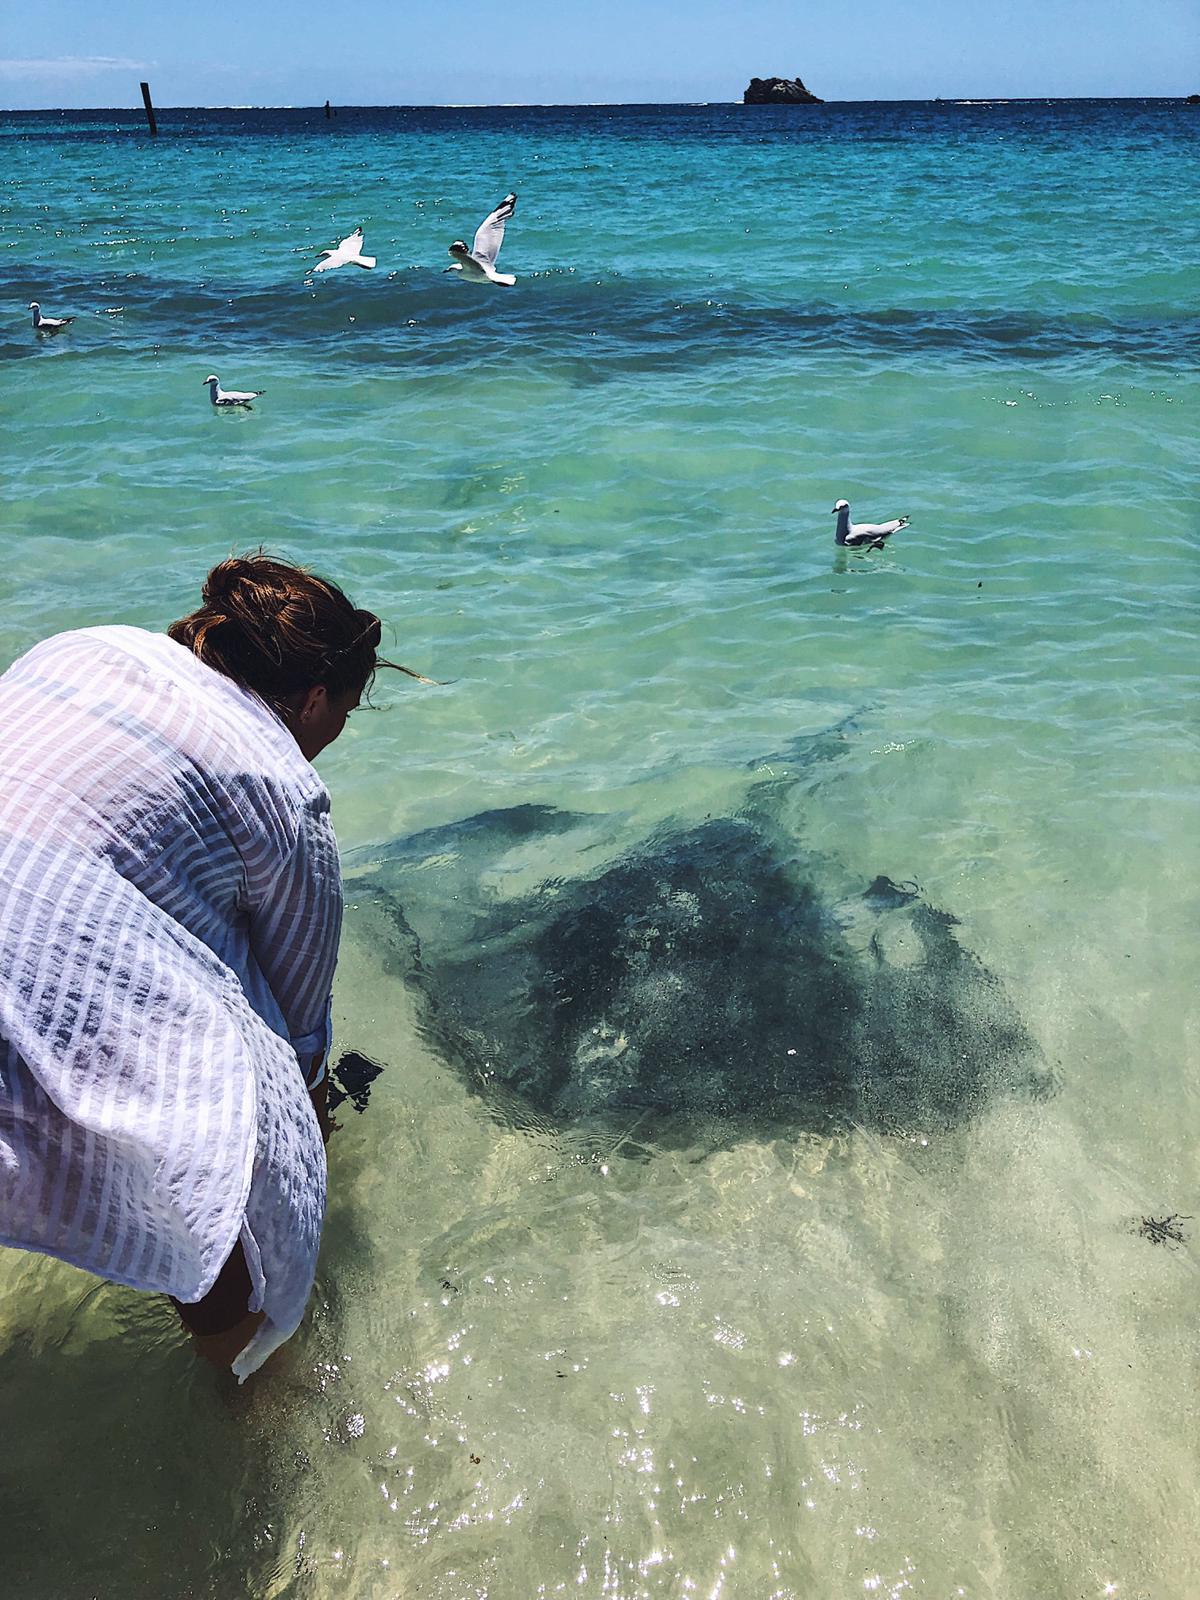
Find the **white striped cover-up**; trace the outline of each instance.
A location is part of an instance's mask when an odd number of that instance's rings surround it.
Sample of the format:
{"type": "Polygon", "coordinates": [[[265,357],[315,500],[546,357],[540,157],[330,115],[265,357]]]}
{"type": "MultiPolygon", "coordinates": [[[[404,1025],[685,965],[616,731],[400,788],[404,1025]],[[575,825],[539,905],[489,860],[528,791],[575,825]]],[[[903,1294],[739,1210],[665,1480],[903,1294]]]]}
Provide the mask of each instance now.
{"type": "Polygon", "coordinates": [[[243,1379],[297,1328],[312,1287],[325,1202],[325,1155],[303,1074],[329,1047],[329,998],[340,930],[343,891],[327,791],[277,714],[168,637],[115,625],[60,634],[33,648],[0,679],[0,1243],[51,1254],[111,1280],[194,1302],[205,1294],[240,1238],[263,1323],[233,1366],[243,1379]]]}

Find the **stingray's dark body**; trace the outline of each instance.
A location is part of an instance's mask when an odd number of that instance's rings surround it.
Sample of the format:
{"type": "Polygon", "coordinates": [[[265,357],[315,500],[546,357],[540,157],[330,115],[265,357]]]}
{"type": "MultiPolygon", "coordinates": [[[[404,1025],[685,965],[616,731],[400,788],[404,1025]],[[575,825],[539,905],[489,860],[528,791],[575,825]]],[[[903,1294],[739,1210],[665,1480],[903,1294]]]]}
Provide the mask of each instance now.
{"type": "Polygon", "coordinates": [[[817,1131],[855,1125],[898,1131],[937,1130],[966,1119],[992,1094],[1047,1087],[1039,1050],[998,981],[956,938],[954,919],[886,878],[854,883],[839,862],[794,848],[760,809],[661,831],[587,872],[589,818],[538,806],[519,806],[416,835],[377,852],[370,873],[352,880],[352,927],[386,949],[388,964],[416,986],[425,1036],[438,1052],[485,1092],[499,1085],[557,1121],[642,1109],[673,1117],[774,1119],[817,1131]],[[559,855],[566,868],[505,894],[505,864],[533,842],[547,862],[559,855]]]}

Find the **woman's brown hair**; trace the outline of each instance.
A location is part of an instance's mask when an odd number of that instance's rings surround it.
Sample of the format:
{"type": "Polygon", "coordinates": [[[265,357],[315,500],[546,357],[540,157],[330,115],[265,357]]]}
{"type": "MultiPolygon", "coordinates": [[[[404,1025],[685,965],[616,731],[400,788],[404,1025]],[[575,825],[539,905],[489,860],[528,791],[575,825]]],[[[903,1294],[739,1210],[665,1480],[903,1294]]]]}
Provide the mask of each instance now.
{"type": "Polygon", "coordinates": [[[322,684],[332,698],[351,692],[366,693],[378,667],[391,667],[424,681],[421,675],[376,655],[381,637],[381,621],[371,612],[354,607],[336,583],[260,553],[224,560],[210,571],[202,588],[202,607],[168,627],[168,635],[218,671],[259,695],[282,715],[292,697],[322,684]]]}

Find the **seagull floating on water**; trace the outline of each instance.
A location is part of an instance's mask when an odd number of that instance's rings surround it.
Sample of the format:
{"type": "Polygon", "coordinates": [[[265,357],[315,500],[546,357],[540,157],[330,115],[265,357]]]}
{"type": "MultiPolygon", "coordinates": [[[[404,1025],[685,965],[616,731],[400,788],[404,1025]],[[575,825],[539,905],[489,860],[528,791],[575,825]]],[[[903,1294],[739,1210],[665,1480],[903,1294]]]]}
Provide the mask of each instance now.
{"type": "Polygon", "coordinates": [[[38,302],[31,302],[29,308],[33,314],[33,326],[36,331],[53,334],[58,332],[76,319],[72,317],[59,318],[43,316],[38,302]]]}
{"type": "Polygon", "coordinates": [[[515,193],[508,193],[502,201],[484,220],[476,231],[471,249],[460,239],[449,246],[449,252],[455,259],[453,265],[445,270],[460,272],[466,281],[511,286],[517,281],[515,275],[496,273],[495,262],[504,239],[505,224],[514,214],[517,197],[515,193]]]}
{"type": "Polygon", "coordinates": [[[880,524],[855,524],[851,520],[849,503],[840,498],[830,512],[838,517],[836,529],[836,544],[840,546],[882,548],[886,540],[909,524],[909,518],[905,516],[880,524]]]}
{"type": "Polygon", "coordinates": [[[323,258],[311,270],[316,273],[338,268],[348,264],[352,264],[365,269],[375,268],[377,257],[362,255],[362,246],[365,239],[361,225],[340,242],[335,249],[327,249],[319,252],[323,258]]]}
{"type": "Polygon", "coordinates": [[[262,395],[266,391],[233,391],[221,389],[217,375],[211,375],[203,381],[209,387],[210,397],[213,406],[219,408],[232,408],[239,407],[252,410],[251,402],[262,395]]]}

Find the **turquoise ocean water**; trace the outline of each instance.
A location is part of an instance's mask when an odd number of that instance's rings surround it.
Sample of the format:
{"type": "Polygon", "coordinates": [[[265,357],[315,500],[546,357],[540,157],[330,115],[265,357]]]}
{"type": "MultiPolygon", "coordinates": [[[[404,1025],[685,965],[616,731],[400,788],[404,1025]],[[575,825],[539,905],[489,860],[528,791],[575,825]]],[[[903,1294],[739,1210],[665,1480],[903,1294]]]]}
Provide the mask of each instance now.
{"type": "Polygon", "coordinates": [[[917,883],[1006,989],[1056,1076],[1049,1098],[998,1097],[956,1128],[926,1139],[773,1125],[695,1141],[498,1114],[438,1054],[351,903],[335,1002],[340,1041],[386,1064],[366,1109],[334,1141],[327,1243],[310,1319],[273,1368],[239,1391],[192,1361],[164,1306],[36,1257],[0,1257],[0,1501],[7,1591],[34,1600],[79,1596],[632,1597],[1180,1597],[1199,1591],[1196,1348],[1200,1174],[1194,978],[1198,871],[1196,607],[1199,112],[1172,102],[742,106],[163,113],[156,143],[131,112],[0,115],[1,664],[57,629],[120,619],[158,629],[190,607],[212,562],[259,542],[331,575],[386,619],[395,658],[449,684],[386,683],[321,762],[346,850],[526,801],[630,819],[629,832],[737,810],[776,754],[850,716],[854,736],[787,799],[787,826],[856,875],[917,883]],[[447,253],[511,187],[520,195],[500,260],[518,285],[486,292],[443,274],[447,253]],[[830,506],[844,495],[860,519],[913,518],[882,553],[835,552],[830,506]],[[361,223],[378,268],[309,278],[316,253],[361,223]],[[216,415],[201,384],[267,390],[252,414],[216,415]],[[1133,1231],[1140,1217],[1179,1214],[1183,1243],[1157,1245],[1133,1231]],[[77,317],[60,338],[37,338],[25,306],[77,317]]]}

